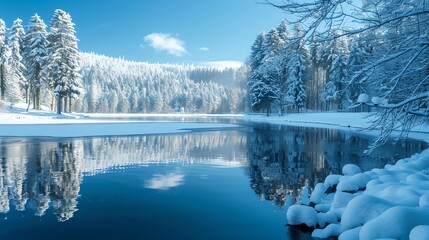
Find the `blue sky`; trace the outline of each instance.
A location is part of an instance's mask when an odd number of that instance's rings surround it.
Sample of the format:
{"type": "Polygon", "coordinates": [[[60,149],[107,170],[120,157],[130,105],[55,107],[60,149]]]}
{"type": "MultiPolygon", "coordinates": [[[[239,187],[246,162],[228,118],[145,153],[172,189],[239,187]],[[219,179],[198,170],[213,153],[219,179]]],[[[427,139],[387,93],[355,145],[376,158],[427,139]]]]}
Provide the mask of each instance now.
{"type": "Polygon", "coordinates": [[[20,17],[26,25],[32,15],[37,12],[44,20],[48,27],[52,15],[55,9],[62,9],[70,13],[76,26],[77,36],[80,40],[78,48],[82,51],[93,52],[114,57],[123,57],[130,60],[166,63],[199,63],[213,61],[245,61],[250,51],[250,47],[259,31],[267,31],[278,24],[284,16],[282,12],[274,7],[258,3],[264,0],[0,0],[0,16],[6,23],[10,27],[14,19],[20,17]]]}

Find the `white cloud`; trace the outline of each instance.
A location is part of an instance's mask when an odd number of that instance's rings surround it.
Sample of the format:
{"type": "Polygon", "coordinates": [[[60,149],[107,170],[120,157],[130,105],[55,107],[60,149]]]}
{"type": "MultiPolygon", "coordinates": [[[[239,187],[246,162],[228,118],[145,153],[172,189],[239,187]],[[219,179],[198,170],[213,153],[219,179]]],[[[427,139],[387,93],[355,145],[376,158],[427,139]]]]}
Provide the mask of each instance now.
{"type": "Polygon", "coordinates": [[[171,188],[177,187],[183,184],[185,175],[173,173],[168,173],[170,174],[163,175],[159,174],[155,174],[153,178],[145,182],[145,188],[153,189],[166,190],[170,189],[171,188]]]}
{"type": "Polygon", "coordinates": [[[235,61],[212,61],[210,62],[204,62],[202,65],[206,66],[220,69],[231,68],[237,68],[241,67],[244,63],[243,62],[235,61]]]}
{"type": "Polygon", "coordinates": [[[202,51],[209,51],[211,50],[207,47],[200,47],[199,50],[202,51]]]}
{"type": "Polygon", "coordinates": [[[153,33],[144,37],[144,40],[149,43],[149,45],[153,48],[158,51],[166,51],[168,54],[176,56],[181,56],[186,53],[187,53],[185,46],[185,42],[177,38],[171,37],[170,34],[158,33],[153,33]]]}

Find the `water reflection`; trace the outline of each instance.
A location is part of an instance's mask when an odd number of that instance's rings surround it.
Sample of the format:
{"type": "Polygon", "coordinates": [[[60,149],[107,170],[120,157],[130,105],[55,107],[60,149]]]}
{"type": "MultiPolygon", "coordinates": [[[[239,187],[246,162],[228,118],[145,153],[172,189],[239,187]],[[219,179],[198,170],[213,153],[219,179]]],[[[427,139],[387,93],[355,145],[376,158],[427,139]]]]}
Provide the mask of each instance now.
{"type": "MultiPolygon", "coordinates": [[[[382,166],[387,162],[408,156],[425,148],[426,144],[414,141],[402,143],[401,147],[389,146],[379,149],[370,156],[363,154],[369,143],[369,139],[333,130],[292,127],[274,127],[267,125],[249,128],[248,131],[205,132],[171,135],[163,135],[70,139],[34,139],[0,138],[0,213],[8,213],[13,208],[20,212],[30,208],[38,216],[44,216],[50,207],[59,221],[66,221],[72,218],[78,207],[80,187],[84,178],[130,167],[138,167],[174,164],[191,167],[200,164],[225,167],[242,167],[249,176],[250,186],[260,199],[272,201],[282,207],[289,196],[297,197],[306,180],[310,180],[310,186],[323,179],[327,174],[340,172],[342,166],[347,163],[356,163],[364,170],[382,166]]],[[[147,189],[168,190],[185,184],[185,175],[178,171],[165,174],[155,174],[147,178],[143,184],[147,189]]]]}
{"type": "Polygon", "coordinates": [[[149,179],[149,180],[145,182],[145,187],[150,189],[167,190],[171,188],[177,187],[183,184],[185,175],[181,174],[173,173],[169,173],[164,175],[160,174],[155,174],[152,179],[149,179]]]}
{"type": "Polygon", "coordinates": [[[252,189],[258,194],[261,200],[273,201],[282,207],[290,196],[295,200],[299,196],[301,188],[305,186],[307,180],[310,187],[323,180],[330,173],[341,173],[342,166],[349,163],[357,164],[364,171],[383,166],[387,163],[393,163],[400,159],[421,151],[427,147],[426,143],[409,140],[402,142],[388,144],[377,149],[370,156],[363,153],[368,147],[371,141],[369,137],[328,129],[319,129],[299,127],[289,127],[281,126],[276,129],[272,126],[268,125],[256,129],[248,135],[249,153],[248,158],[252,189]]]}
{"type": "Polygon", "coordinates": [[[82,180],[81,166],[82,158],[82,147],[78,141],[56,143],[30,144],[10,143],[10,140],[2,141],[0,181],[0,212],[5,213],[9,212],[11,204],[19,211],[24,211],[27,207],[34,210],[36,216],[43,216],[51,205],[53,210],[59,221],[65,221],[71,218],[77,209],[77,198],[79,194],[80,184],[82,180]]]}

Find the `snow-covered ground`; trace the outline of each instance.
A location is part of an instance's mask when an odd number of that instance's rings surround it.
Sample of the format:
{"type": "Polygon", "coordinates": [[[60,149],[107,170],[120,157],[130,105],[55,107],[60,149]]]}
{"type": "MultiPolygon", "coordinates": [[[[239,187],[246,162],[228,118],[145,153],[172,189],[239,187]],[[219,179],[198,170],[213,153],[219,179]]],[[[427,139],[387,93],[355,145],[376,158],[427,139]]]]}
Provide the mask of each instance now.
{"type": "MultiPolygon", "coordinates": [[[[289,207],[287,211],[287,217],[289,225],[298,225],[303,224],[316,229],[312,232],[313,237],[322,238],[337,236],[342,239],[426,239],[429,235],[429,149],[409,158],[400,160],[394,165],[387,165],[382,169],[375,169],[362,173],[358,166],[352,165],[343,166],[343,175],[329,175],[322,183],[318,183],[313,189],[305,188],[298,203],[289,207]]],[[[190,115],[164,114],[158,115],[128,114],[64,114],[59,116],[47,111],[34,111],[27,113],[22,106],[0,110],[0,136],[58,136],[62,137],[114,135],[123,135],[168,133],[184,131],[191,129],[235,127],[231,124],[193,123],[177,121],[172,122],[159,122],[141,121],[137,118],[150,116],[171,117],[172,121],[178,117],[206,117],[214,115],[190,115]]],[[[290,114],[281,117],[277,116],[247,115],[217,115],[228,117],[240,117],[247,121],[316,127],[347,129],[351,131],[362,132],[369,126],[370,118],[367,113],[334,113],[312,113],[290,114]]],[[[423,126],[415,128],[412,137],[429,141],[429,127],[423,126]]],[[[378,134],[375,130],[367,134],[378,134]]]]}
{"type": "MultiPolygon", "coordinates": [[[[201,123],[182,122],[180,118],[190,115],[180,114],[84,114],[66,113],[59,115],[45,110],[25,112],[26,106],[22,104],[18,104],[12,108],[8,107],[0,111],[0,136],[12,136],[16,137],[21,136],[56,137],[74,137],[126,135],[156,134],[175,133],[201,129],[233,128],[238,126],[233,124],[201,123]],[[171,117],[170,121],[143,121],[138,119],[144,117],[171,117]]],[[[210,115],[196,115],[200,117],[206,117],[210,115]]],[[[231,117],[234,115],[226,115],[231,117]]]]}

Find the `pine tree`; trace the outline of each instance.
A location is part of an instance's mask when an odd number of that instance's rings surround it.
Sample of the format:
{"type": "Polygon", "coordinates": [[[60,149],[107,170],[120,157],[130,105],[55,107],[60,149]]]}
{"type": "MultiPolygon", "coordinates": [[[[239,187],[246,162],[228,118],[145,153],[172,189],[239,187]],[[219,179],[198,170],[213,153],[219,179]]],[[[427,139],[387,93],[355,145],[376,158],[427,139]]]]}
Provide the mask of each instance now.
{"type": "Polygon", "coordinates": [[[346,91],[347,97],[349,102],[353,102],[357,100],[359,95],[360,94],[365,92],[365,87],[363,83],[362,85],[361,79],[364,77],[361,75],[356,77],[354,75],[358,73],[364,69],[366,63],[369,59],[371,54],[371,47],[364,38],[358,36],[351,39],[350,46],[350,53],[347,65],[348,66],[347,93],[346,91]],[[349,81],[354,78],[357,80],[351,82],[349,81]]]}
{"type": "Polygon", "coordinates": [[[48,40],[49,44],[48,49],[47,67],[45,68],[51,87],[52,87],[57,98],[57,114],[61,114],[62,108],[62,103],[64,98],[65,108],[67,107],[67,100],[69,107],[69,111],[71,111],[71,99],[80,95],[80,85],[79,81],[80,77],[79,71],[80,59],[77,43],[78,40],[75,35],[74,24],[69,14],[62,10],[56,10],[51,20],[50,31],[48,35],[48,40]]]}
{"type": "Polygon", "coordinates": [[[265,57],[265,53],[263,44],[265,40],[265,33],[262,32],[258,34],[251,48],[251,52],[249,61],[249,65],[251,69],[249,75],[247,84],[249,89],[250,105],[255,109],[259,109],[261,105],[262,99],[264,95],[262,91],[265,85],[260,81],[261,76],[258,71],[259,68],[262,64],[265,57]]]}
{"type": "Polygon", "coordinates": [[[286,100],[288,73],[288,66],[290,59],[290,48],[287,47],[292,37],[289,31],[288,24],[284,19],[277,27],[278,34],[282,42],[282,45],[275,59],[277,67],[278,72],[277,81],[276,85],[279,87],[278,92],[278,99],[279,105],[280,115],[283,115],[286,111],[287,104],[286,100]]]}
{"type": "Polygon", "coordinates": [[[306,102],[307,98],[305,90],[305,82],[308,77],[307,70],[307,66],[309,66],[308,51],[300,39],[302,35],[301,25],[296,25],[295,28],[294,40],[292,40],[296,42],[291,47],[290,58],[288,66],[288,76],[287,101],[292,104],[296,107],[298,112],[304,107],[306,102]]]}
{"type": "Polygon", "coordinates": [[[291,38],[289,30],[288,23],[286,20],[282,20],[280,24],[279,23],[276,29],[278,33],[278,35],[280,39],[283,43],[285,45],[289,42],[291,38]]]}
{"type": "Polygon", "coordinates": [[[345,107],[348,107],[345,101],[346,94],[344,93],[344,89],[347,83],[348,77],[348,56],[349,58],[348,44],[345,38],[338,38],[333,41],[330,59],[332,59],[331,67],[329,73],[329,81],[327,84],[327,100],[332,99],[336,101],[337,105],[337,110],[341,110],[345,107]]]}
{"type": "Polygon", "coordinates": [[[280,37],[278,32],[276,28],[273,28],[267,33],[263,43],[263,49],[265,52],[264,62],[268,60],[268,58],[272,58],[276,56],[282,47],[283,47],[284,43],[280,37]]]}
{"type": "Polygon", "coordinates": [[[265,52],[263,47],[263,43],[265,40],[265,34],[266,33],[262,32],[258,34],[251,48],[251,52],[250,56],[249,65],[251,67],[251,71],[253,71],[257,69],[262,63],[262,62],[265,57],[265,52]]]}
{"type": "Polygon", "coordinates": [[[45,80],[42,71],[46,67],[47,45],[48,47],[47,37],[46,26],[43,20],[36,14],[31,18],[29,25],[27,33],[25,37],[25,50],[24,54],[25,58],[25,64],[27,67],[27,77],[29,84],[30,91],[34,109],[41,109],[41,94],[42,84],[45,80]]]}
{"type": "Polygon", "coordinates": [[[7,54],[9,50],[7,43],[6,30],[6,26],[5,22],[1,19],[0,20],[0,94],[1,100],[5,100],[6,89],[7,75],[7,54]]]}
{"type": "Polygon", "coordinates": [[[25,34],[24,30],[22,26],[22,20],[18,18],[13,23],[13,25],[10,31],[9,43],[10,51],[10,55],[8,61],[10,68],[10,80],[7,85],[8,87],[8,92],[11,102],[15,102],[21,100],[21,92],[25,92],[25,99],[28,100],[28,94],[27,96],[28,88],[28,84],[27,80],[24,76],[26,69],[23,63],[23,56],[22,56],[24,48],[23,45],[23,41],[25,34]]]}

